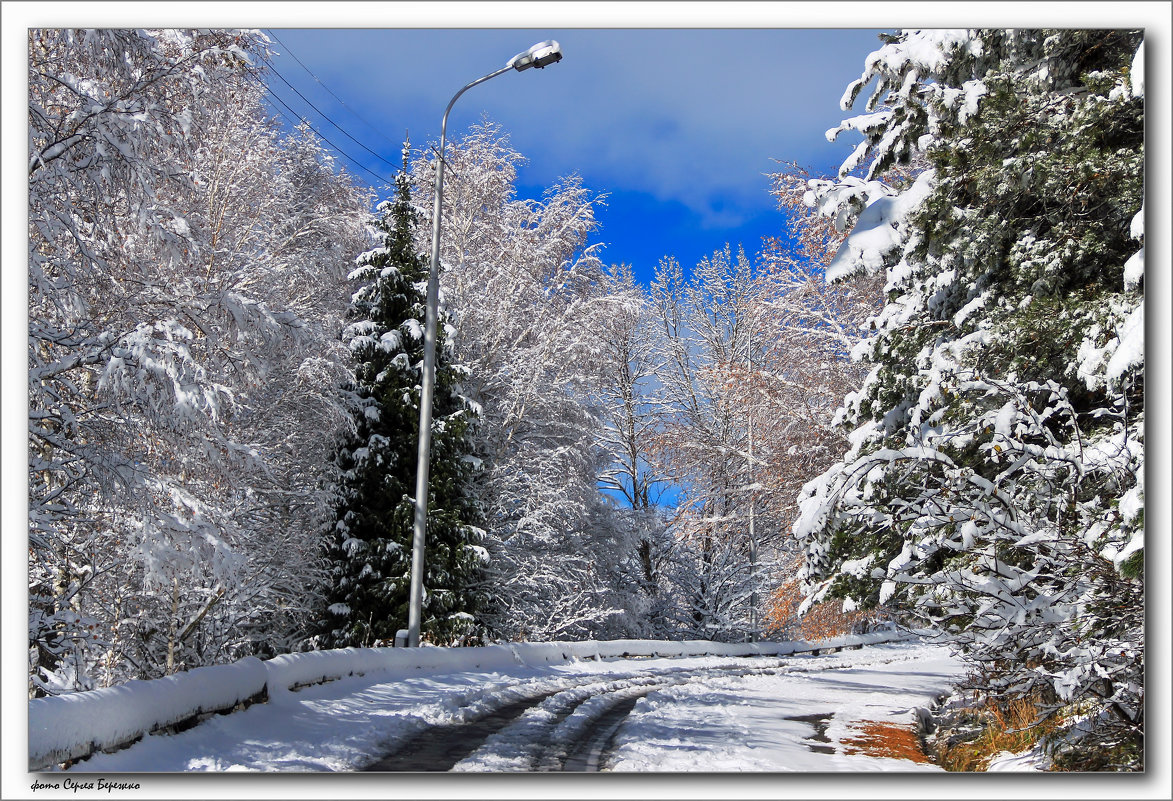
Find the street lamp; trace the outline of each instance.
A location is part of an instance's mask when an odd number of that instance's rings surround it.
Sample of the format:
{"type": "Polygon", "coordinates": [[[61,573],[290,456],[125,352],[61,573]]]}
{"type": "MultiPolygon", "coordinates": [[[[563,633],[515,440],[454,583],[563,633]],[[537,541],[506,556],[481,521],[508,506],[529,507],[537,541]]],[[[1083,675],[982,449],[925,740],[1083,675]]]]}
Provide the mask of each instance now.
{"type": "Polygon", "coordinates": [[[438,272],[446,126],[449,113],[457,99],[470,88],[511,70],[523,71],[532,67],[542,68],[563,59],[559,43],[551,40],[536,44],[527,50],[514,56],[505,66],[466,85],[453,96],[443,115],[436,173],[430,270],[427,290],[423,372],[421,388],[419,437],[408,626],[408,646],[418,648],[420,636],[424,556],[426,535],[432,412],[435,366],[435,345],[438,311],[438,272]]]}
{"type": "MultiPolygon", "coordinates": [[[[747,453],[748,493],[748,528],[750,551],[750,577],[751,585],[750,610],[750,641],[756,643],[758,639],[758,602],[757,579],[757,540],[755,534],[755,499],[753,441],[753,422],[752,411],[747,410],[747,431],[748,449],[747,453]]],[[[747,372],[752,381],[752,342],[747,351],[747,372]]]]}

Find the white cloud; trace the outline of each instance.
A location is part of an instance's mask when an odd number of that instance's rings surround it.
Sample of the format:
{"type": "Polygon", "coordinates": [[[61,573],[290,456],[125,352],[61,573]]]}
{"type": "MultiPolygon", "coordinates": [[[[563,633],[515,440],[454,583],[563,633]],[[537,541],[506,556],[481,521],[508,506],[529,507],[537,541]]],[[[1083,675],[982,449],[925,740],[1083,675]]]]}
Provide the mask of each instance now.
{"type": "MultiPolygon", "coordinates": [[[[874,32],[854,30],[414,30],[277,31],[279,37],[333,89],[366,116],[377,115],[396,139],[408,127],[416,144],[438,136],[439,118],[449,97],[465,83],[504,64],[512,54],[543,38],[555,38],[563,45],[565,60],[544,70],[504,75],[469,91],[456,103],[449,123],[451,136],[487,114],[509,132],[514,146],[529,158],[532,183],[546,183],[560,175],[579,172],[593,188],[637,191],[682,203],[700,215],[706,226],[726,226],[771,204],[763,174],[774,167],[771,158],[794,159],[831,170],[846,153],[847,144],[828,145],[820,134],[843,118],[836,103],[847,83],[859,74],[865,56],[879,44],[874,32]]],[[[283,72],[302,69],[287,60],[283,72]]]]}

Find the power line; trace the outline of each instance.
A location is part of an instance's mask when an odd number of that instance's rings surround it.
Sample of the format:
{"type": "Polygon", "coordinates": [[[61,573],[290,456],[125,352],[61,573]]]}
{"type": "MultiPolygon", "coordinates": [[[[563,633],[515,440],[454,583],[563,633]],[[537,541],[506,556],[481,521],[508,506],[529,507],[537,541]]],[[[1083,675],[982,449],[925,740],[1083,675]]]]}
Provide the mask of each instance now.
{"type": "Polygon", "coordinates": [[[266,29],[267,33],[285,50],[286,54],[293,58],[315,81],[341,105],[356,118],[363,123],[373,132],[385,141],[394,146],[398,146],[383,134],[379,127],[373,124],[351,107],[325,84],[313,71],[309,69],[283,41],[270,29],[266,29]]]}
{"type": "Polygon", "coordinates": [[[276,95],[270,92],[271,99],[275,100],[288,110],[296,119],[290,118],[279,109],[275,109],[279,114],[296,126],[300,123],[304,123],[332,149],[351,162],[359,169],[374,178],[380,183],[385,185],[393,183],[393,181],[368,169],[359,161],[340,148],[303,117],[299,117],[295,111],[276,95]]]}
{"type": "Polygon", "coordinates": [[[278,109],[274,109],[293,124],[305,123],[309,128],[333,149],[365,172],[384,184],[391,184],[393,181],[372,171],[329,139],[308,120],[293,109],[262,80],[254,72],[254,77],[271,98],[276,101],[293,115],[292,119],[278,109]]]}
{"type": "Polygon", "coordinates": [[[266,63],[271,71],[279,78],[310,107],[337,129],[345,136],[353,142],[361,147],[373,156],[389,166],[393,169],[397,169],[397,165],[391,163],[356,139],[310,101],[279,72],[271,62],[266,59],[266,63]]]}

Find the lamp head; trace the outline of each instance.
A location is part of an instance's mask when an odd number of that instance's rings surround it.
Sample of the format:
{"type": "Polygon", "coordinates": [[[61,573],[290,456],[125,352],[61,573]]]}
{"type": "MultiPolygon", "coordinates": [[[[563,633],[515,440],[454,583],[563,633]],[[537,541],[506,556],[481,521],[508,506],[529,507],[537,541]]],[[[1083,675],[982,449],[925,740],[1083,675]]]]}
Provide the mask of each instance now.
{"type": "Polygon", "coordinates": [[[563,56],[558,41],[550,40],[534,45],[526,51],[515,55],[506,65],[520,71],[533,67],[541,68],[561,60],[563,56]]]}

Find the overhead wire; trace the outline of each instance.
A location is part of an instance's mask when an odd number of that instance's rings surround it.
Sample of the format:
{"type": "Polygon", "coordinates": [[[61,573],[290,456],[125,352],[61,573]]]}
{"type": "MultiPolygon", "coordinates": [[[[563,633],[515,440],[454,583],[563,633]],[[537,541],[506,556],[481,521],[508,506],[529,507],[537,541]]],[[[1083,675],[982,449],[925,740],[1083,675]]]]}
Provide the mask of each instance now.
{"type": "MultiPolygon", "coordinates": [[[[389,179],[370,170],[358,159],[351,155],[336,144],[304,116],[298,113],[275,92],[271,84],[261,76],[257,70],[252,70],[253,77],[266,91],[270,97],[286,109],[293,117],[288,116],[276,107],[272,105],[274,111],[294,125],[304,123],[329,146],[364,172],[385,184],[392,183],[389,179]]],[[[312,102],[289,81],[276,67],[271,60],[262,54],[261,59],[266,64],[265,68],[272,72],[304,102],[351,141],[397,172],[400,168],[386,159],[360,141],[312,102]]],[[[300,60],[271,29],[266,29],[267,33],[283,47],[292,58],[326,91],[352,114],[387,142],[394,144],[371,123],[351,108],[300,60]]]]}
{"type": "Polygon", "coordinates": [[[392,184],[393,180],[389,179],[370,170],[359,160],[352,156],[327,137],[307,119],[296,111],[277,94],[268,83],[254,71],[250,71],[257,82],[266,91],[270,98],[285,108],[294,117],[290,117],[274,106],[274,109],[279,114],[284,117],[293,125],[304,123],[329,146],[364,172],[373,177],[382,184],[392,184]]]}
{"type": "Polygon", "coordinates": [[[355,138],[337,123],[328,115],[323,112],[306,97],[276,69],[272,62],[262,56],[269,69],[310,107],[354,143],[365,150],[380,161],[394,169],[398,169],[398,167],[355,138]]]}
{"type": "Polygon", "coordinates": [[[379,127],[369,121],[346,103],[343,99],[334,92],[311,70],[297,56],[288,45],[281,40],[272,29],[265,29],[267,33],[284,49],[285,53],[295,60],[314,80],[321,87],[352,115],[385,141],[394,146],[398,146],[382,133],[379,127]]]}

